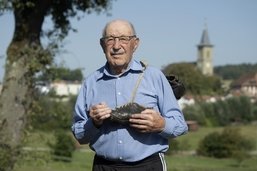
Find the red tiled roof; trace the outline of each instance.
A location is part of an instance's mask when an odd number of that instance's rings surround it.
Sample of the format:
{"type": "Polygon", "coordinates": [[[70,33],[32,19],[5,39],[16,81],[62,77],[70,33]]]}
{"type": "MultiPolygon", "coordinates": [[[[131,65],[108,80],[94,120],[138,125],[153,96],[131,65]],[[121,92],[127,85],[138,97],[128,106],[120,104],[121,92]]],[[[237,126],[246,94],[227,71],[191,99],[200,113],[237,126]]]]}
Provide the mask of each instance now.
{"type": "Polygon", "coordinates": [[[250,86],[257,86],[257,73],[250,73],[246,74],[242,76],[238,79],[232,83],[232,87],[234,87],[235,89],[235,87],[250,86]]]}

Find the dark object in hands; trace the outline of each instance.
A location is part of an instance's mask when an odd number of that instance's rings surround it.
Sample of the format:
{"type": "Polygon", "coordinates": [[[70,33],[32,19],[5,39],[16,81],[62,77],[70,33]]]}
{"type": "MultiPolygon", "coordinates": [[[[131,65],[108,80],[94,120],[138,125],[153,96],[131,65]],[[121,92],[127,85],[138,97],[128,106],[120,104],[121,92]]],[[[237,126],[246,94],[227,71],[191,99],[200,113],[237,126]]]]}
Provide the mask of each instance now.
{"type": "Polygon", "coordinates": [[[131,115],[131,114],[140,113],[146,109],[146,108],[138,104],[133,102],[132,104],[132,102],[127,104],[126,104],[122,106],[118,107],[113,110],[112,111],[111,115],[110,120],[116,122],[123,124],[124,124],[128,123],[129,119],[131,115]]]}
{"type": "Polygon", "coordinates": [[[178,78],[173,75],[168,75],[170,76],[166,76],[167,79],[170,85],[173,90],[175,96],[177,100],[181,98],[185,93],[185,89],[186,90],[184,85],[178,78]]]}

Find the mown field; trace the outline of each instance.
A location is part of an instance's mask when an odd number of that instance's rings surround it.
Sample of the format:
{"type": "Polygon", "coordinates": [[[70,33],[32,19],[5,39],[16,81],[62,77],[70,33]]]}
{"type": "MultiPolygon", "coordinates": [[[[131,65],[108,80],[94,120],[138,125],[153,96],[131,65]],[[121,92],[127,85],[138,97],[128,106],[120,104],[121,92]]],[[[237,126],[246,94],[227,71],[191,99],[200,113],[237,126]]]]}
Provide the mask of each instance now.
{"type": "MultiPolygon", "coordinates": [[[[240,162],[235,159],[218,159],[198,156],[192,153],[197,147],[198,142],[206,135],[214,131],[221,131],[223,128],[200,128],[195,132],[189,132],[188,134],[178,138],[178,140],[188,151],[183,152],[166,156],[166,159],[168,167],[168,171],[235,171],[257,171],[257,157],[256,153],[250,157],[244,159],[240,162]]],[[[23,153],[23,159],[19,161],[15,168],[15,171],[90,171],[92,166],[93,152],[89,150],[87,146],[84,146],[74,152],[72,160],[68,162],[64,162],[56,161],[52,159],[50,153],[47,148],[47,144],[54,139],[53,134],[40,132],[30,134],[27,142],[26,143],[27,149],[23,153]],[[37,150],[33,149],[37,147],[37,150]]],[[[257,124],[252,124],[254,125],[239,126],[243,135],[247,137],[255,139],[257,143],[257,124]]]]}

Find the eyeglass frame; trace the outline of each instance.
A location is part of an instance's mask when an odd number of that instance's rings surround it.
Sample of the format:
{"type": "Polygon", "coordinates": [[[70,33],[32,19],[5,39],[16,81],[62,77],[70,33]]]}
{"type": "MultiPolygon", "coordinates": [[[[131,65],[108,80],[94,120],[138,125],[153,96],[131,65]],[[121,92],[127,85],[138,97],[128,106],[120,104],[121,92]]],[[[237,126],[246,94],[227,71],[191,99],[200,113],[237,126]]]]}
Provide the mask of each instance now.
{"type": "Polygon", "coordinates": [[[129,43],[131,39],[136,38],[138,37],[136,35],[132,35],[130,36],[109,36],[100,38],[101,41],[108,45],[112,45],[116,42],[115,41],[117,37],[119,41],[121,44],[128,44],[129,43]],[[113,41],[113,43],[107,42],[108,40],[108,38],[113,38],[108,41],[113,41]],[[128,38],[126,40],[122,40],[119,38],[128,38]],[[121,42],[124,41],[126,42],[121,42]]]}

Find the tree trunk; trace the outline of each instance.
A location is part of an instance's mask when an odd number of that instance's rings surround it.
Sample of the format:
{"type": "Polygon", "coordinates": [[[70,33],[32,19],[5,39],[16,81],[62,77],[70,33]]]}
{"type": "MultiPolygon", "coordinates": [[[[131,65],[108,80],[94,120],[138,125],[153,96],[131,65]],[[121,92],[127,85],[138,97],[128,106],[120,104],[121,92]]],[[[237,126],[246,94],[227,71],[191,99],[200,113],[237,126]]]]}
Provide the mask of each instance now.
{"type": "Polygon", "coordinates": [[[41,67],[47,64],[45,55],[40,43],[40,36],[42,25],[47,7],[48,6],[39,6],[43,4],[36,4],[35,8],[24,7],[26,8],[14,8],[15,24],[15,30],[12,42],[8,47],[3,86],[0,98],[0,171],[8,171],[12,170],[14,165],[17,160],[17,156],[19,156],[20,149],[27,118],[33,99],[33,78],[35,74],[41,67]]]}
{"type": "MultiPolygon", "coordinates": [[[[6,170],[11,170],[16,160],[16,156],[18,155],[18,148],[21,142],[22,134],[26,121],[26,115],[30,106],[32,99],[31,85],[32,79],[29,73],[28,68],[26,65],[26,61],[29,55],[29,54],[24,55],[20,53],[26,43],[12,43],[8,51],[16,55],[15,57],[18,57],[18,60],[14,61],[8,60],[9,58],[14,58],[9,52],[8,57],[6,67],[6,69],[0,101],[0,115],[1,119],[0,128],[0,147],[2,148],[3,152],[0,151],[3,158],[2,160],[6,160],[6,164],[11,168],[6,170]]],[[[6,167],[5,166],[0,166],[1,167],[6,167]]]]}

